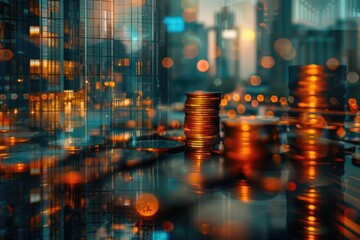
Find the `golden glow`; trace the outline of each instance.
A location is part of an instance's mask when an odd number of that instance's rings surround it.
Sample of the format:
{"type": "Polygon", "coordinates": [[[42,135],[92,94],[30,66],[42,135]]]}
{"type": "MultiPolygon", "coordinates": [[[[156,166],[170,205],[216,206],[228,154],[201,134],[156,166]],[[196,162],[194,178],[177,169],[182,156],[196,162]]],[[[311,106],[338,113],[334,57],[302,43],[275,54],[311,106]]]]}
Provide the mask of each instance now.
{"type": "Polygon", "coordinates": [[[307,207],[311,210],[314,210],[316,208],[315,205],[311,204],[307,207]]]}
{"type": "Polygon", "coordinates": [[[310,216],[309,215],[308,220],[313,222],[314,220],[315,222],[315,217],[314,216],[310,216]]]}
{"type": "Polygon", "coordinates": [[[136,199],[136,204],[135,204],[137,212],[141,215],[145,217],[150,217],[156,214],[157,211],[159,206],[157,198],[152,194],[148,193],[141,193],[136,199]]]}
{"type": "Polygon", "coordinates": [[[244,125],[241,125],[241,130],[244,131],[249,131],[250,130],[250,126],[246,124],[242,124],[244,125]]]}
{"type": "Polygon", "coordinates": [[[64,181],[65,181],[65,183],[73,185],[74,184],[78,184],[83,182],[84,180],[84,179],[80,172],[76,171],[71,171],[67,173],[66,173],[64,181]]]}
{"type": "Polygon", "coordinates": [[[40,27],[38,26],[31,26],[30,25],[29,30],[30,37],[39,37],[40,35],[40,27]]]}
{"type": "Polygon", "coordinates": [[[254,30],[250,29],[246,29],[242,32],[242,36],[241,34],[243,40],[248,41],[253,41],[255,39],[256,35],[254,30]]]}
{"type": "Polygon", "coordinates": [[[201,72],[205,72],[209,70],[210,66],[208,62],[209,61],[203,60],[199,60],[201,61],[198,61],[197,65],[197,69],[201,72]]]}

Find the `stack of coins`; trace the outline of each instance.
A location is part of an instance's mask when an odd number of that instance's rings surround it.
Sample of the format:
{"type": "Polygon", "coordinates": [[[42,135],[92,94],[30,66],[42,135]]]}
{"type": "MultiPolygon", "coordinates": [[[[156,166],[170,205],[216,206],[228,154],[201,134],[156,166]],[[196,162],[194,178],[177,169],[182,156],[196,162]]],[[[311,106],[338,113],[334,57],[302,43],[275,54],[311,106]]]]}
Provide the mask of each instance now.
{"type": "Polygon", "coordinates": [[[184,129],[186,137],[185,144],[186,144],[185,155],[190,158],[199,159],[205,159],[210,157],[211,153],[210,151],[213,146],[219,142],[219,129],[220,119],[219,114],[221,97],[221,93],[213,92],[194,91],[196,92],[186,93],[187,97],[185,104],[185,114],[184,129]]]}
{"type": "Polygon", "coordinates": [[[311,113],[320,113],[325,119],[326,123],[326,129],[329,133],[327,138],[337,140],[336,129],[337,131],[339,125],[343,126],[344,120],[344,114],[343,114],[345,102],[344,102],[346,75],[346,66],[342,65],[330,68],[323,66],[312,64],[313,65],[293,66],[289,67],[289,96],[294,99],[289,102],[290,110],[290,115],[296,118],[302,113],[310,112],[311,113]]]}
{"type": "Polygon", "coordinates": [[[275,117],[264,117],[249,116],[245,117],[241,117],[233,119],[228,119],[223,121],[224,141],[223,139],[224,147],[224,156],[226,160],[238,162],[255,162],[259,163],[259,161],[271,159],[272,155],[279,151],[279,131],[277,126],[279,119],[275,117]]]}

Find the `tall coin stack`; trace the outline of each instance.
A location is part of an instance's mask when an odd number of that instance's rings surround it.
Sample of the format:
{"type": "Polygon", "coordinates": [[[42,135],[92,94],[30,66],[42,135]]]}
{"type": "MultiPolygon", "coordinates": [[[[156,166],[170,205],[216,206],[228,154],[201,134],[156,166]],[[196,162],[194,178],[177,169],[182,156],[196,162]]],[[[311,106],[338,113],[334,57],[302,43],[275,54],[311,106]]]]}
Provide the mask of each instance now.
{"type": "Polygon", "coordinates": [[[219,129],[220,119],[219,114],[221,97],[221,93],[215,92],[194,91],[196,92],[186,93],[187,99],[185,103],[185,114],[184,129],[186,137],[185,146],[186,144],[185,155],[190,158],[199,160],[209,158],[211,154],[210,150],[214,145],[218,143],[220,138],[219,133],[219,129]]]}
{"type": "Polygon", "coordinates": [[[338,127],[343,125],[344,121],[344,113],[345,98],[346,66],[341,65],[329,67],[312,64],[311,65],[295,66],[289,66],[289,96],[293,98],[293,100],[288,102],[291,109],[290,115],[296,118],[303,113],[308,113],[306,112],[321,114],[325,119],[327,124],[328,138],[336,140],[336,131],[338,127]]]}

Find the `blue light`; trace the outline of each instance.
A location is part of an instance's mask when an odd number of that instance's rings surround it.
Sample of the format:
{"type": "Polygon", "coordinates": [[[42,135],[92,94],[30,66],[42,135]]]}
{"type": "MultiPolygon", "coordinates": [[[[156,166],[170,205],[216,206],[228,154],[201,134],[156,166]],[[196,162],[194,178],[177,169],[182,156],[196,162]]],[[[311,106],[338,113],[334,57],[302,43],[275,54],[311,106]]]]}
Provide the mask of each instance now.
{"type": "Polygon", "coordinates": [[[154,231],[152,234],[152,240],[169,240],[170,238],[169,239],[169,234],[167,232],[163,231],[154,231]]]}
{"type": "Polygon", "coordinates": [[[185,23],[183,18],[182,17],[174,16],[167,16],[169,17],[165,17],[164,20],[163,20],[167,27],[167,32],[171,33],[182,32],[184,31],[185,27],[185,23]]]}

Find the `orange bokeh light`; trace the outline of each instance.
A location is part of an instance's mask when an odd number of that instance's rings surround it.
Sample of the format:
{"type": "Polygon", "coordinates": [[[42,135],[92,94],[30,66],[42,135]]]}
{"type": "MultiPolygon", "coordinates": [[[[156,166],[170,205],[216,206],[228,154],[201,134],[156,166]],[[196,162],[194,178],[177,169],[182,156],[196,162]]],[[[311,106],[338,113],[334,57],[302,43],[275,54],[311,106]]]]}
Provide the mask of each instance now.
{"type": "Polygon", "coordinates": [[[153,194],[147,193],[142,193],[137,197],[135,207],[136,205],[136,211],[141,215],[145,217],[150,217],[154,215],[155,215],[158,210],[159,204],[157,199],[153,194]]]}
{"type": "Polygon", "coordinates": [[[201,72],[205,72],[209,70],[210,66],[208,62],[209,61],[203,60],[199,60],[197,64],[197,69],[201,72]]]}
{"type": "Polygon", "coordinates": [[[171,68],[173,66],[173,62],[172,58],[168,57],[164,57],[166,58],[163,58],[162,62],[162,66],[165,68],[171,68]]]}
{"type": "Polygon", "coordinates": [[[262,57],[262,58],[260,63],[262,67],[268,69],[272,68],[275,64],[275,61],[273,57],[269,56],[266,56],[262,57]]]}
{"type": "Polygon", "coordinates": [[[253,76],[250,76],[249,80],[249,84],[252,86],[259,86],[261,84],[262,80],[260,76],[256,75],[251,75],[253,76]]]}

